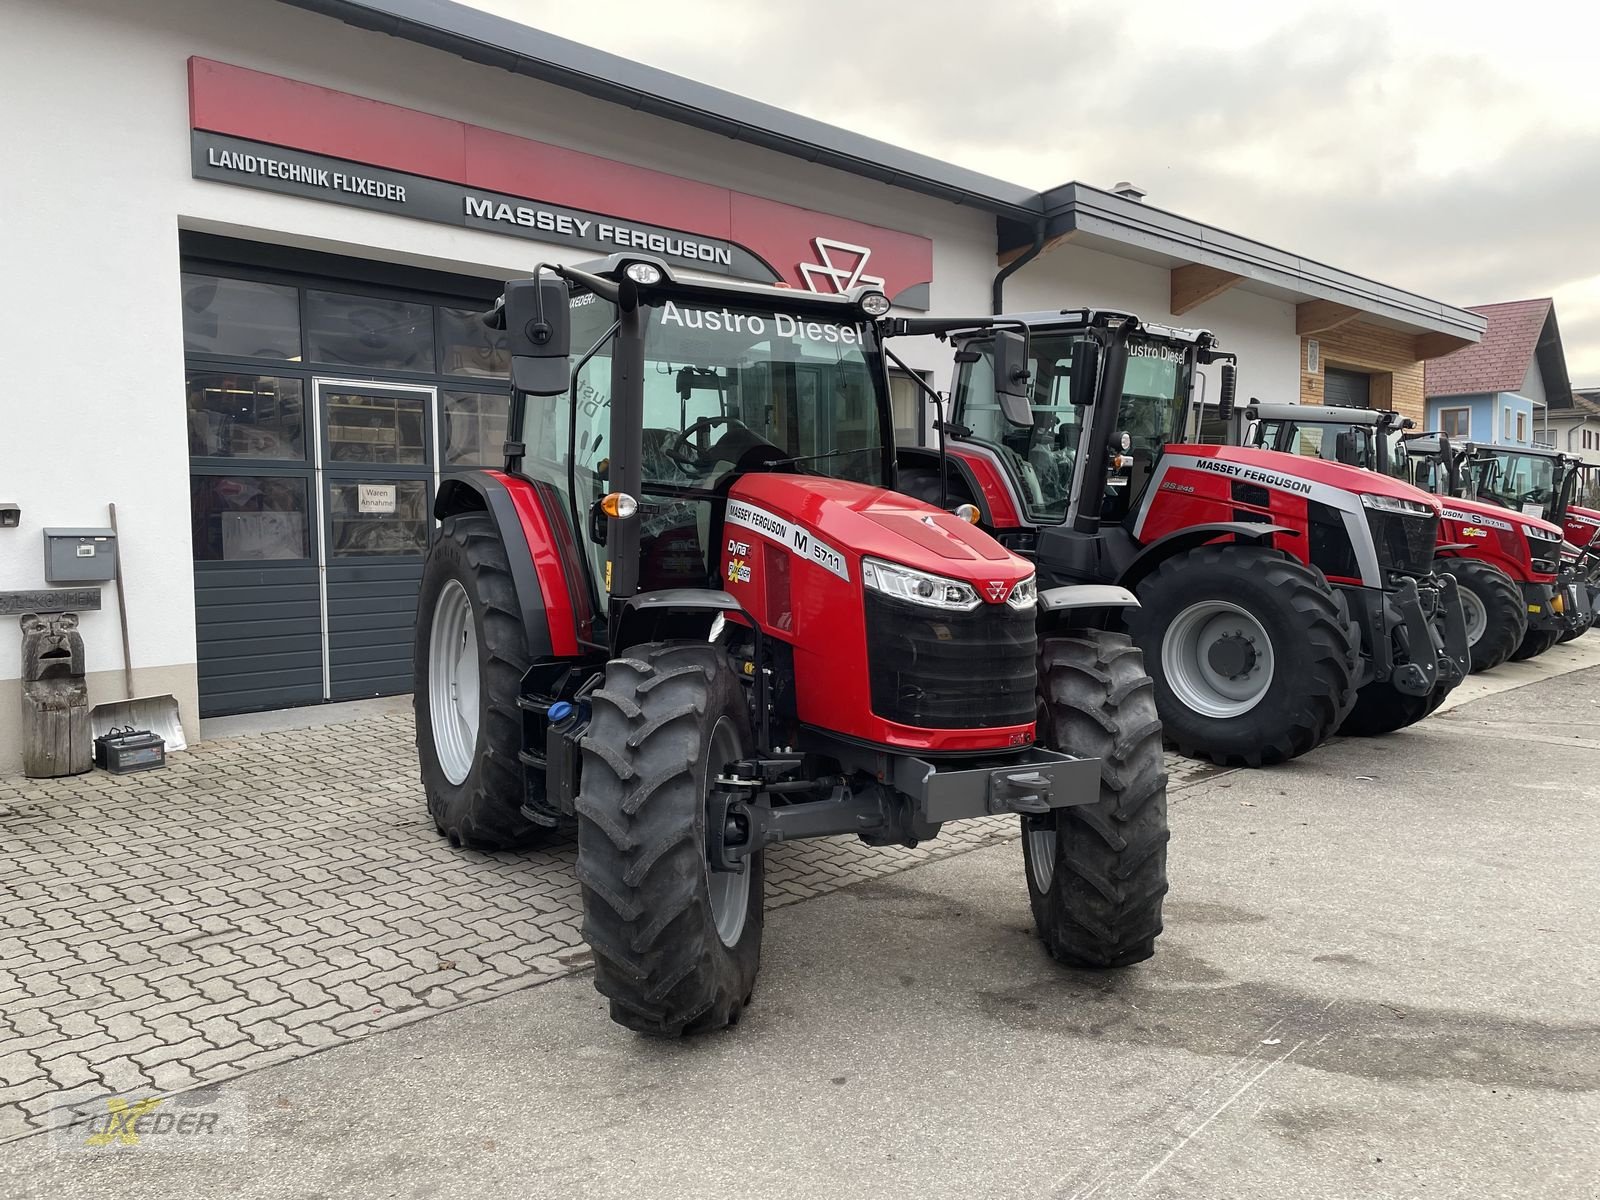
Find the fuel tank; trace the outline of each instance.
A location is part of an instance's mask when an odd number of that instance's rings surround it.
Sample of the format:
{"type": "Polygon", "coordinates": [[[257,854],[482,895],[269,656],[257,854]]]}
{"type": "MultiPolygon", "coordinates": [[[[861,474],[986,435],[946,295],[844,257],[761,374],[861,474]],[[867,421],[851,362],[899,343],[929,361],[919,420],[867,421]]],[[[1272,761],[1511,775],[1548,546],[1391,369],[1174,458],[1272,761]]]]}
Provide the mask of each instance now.
{"type": "Polygon", "coordinates": [[[735,482],[727,499],[720,556],[722,582],[769,635],[792,646],[794,704],[801,723],[862,742],[931,754],[958,754],[1013,749],[1033,741],[1036,679],[1035,605],[1032,564],[1012,554],[982,530],[952,514],[886,489],[818,476],[752,473],[735,482]]]}

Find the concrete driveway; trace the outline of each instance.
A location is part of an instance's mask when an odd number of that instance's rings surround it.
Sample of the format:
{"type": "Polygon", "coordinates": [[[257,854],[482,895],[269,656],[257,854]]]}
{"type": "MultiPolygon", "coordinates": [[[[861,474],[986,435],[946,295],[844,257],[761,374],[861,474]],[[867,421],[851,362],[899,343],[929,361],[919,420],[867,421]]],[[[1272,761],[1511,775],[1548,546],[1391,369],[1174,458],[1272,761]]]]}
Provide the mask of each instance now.
{"type": "Polygon", "coordinates": [[[771,913],[758,1000],[737,1031],[672,1045],[636,1038],[610,1025],[585,972],[206,1088],[191,1101],[233,1114],[235,1133],[212,1147],[174,1156],[134,1147],[90,1152],[42,1136],[0,1147],[0,1173],[12,1192],[34,1196],[609,1196],[902,1195],[1108,1197],[1589,1197],[1600,1182],[1600,941],[1593,918],[1600,909],[1600,673],[1590,669],[1469,703],[1386,740],[1336,742],[1283,769],[1215,775],[1175,797],[1168,927],[1154,961],[1119,975],[1061,971],[1045,958],[1031,934],[1017,845],[1010,841],[858,884],[771,913]]]}

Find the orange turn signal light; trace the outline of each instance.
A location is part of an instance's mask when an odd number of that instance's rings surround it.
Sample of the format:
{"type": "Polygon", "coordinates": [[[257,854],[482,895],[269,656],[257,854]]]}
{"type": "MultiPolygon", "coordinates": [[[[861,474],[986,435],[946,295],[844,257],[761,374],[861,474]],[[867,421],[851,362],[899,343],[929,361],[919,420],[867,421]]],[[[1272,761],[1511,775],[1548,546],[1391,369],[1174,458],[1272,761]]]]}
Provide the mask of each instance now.
{"type": "Polygon", "coordinates": [[[980,522],[981,514],[977,506],[970,503],[963,503],[953,510],[954,514],[967,522],[975,525],[980,522]]]}
{"type": "Polygon", "coordinates": [[[610,517],[618,519],[625,519],[633,516],[637,512],[638,504],[636,499],[626,493],[614,492],[604,496],[600,502],[601,511],[610,517]]]}

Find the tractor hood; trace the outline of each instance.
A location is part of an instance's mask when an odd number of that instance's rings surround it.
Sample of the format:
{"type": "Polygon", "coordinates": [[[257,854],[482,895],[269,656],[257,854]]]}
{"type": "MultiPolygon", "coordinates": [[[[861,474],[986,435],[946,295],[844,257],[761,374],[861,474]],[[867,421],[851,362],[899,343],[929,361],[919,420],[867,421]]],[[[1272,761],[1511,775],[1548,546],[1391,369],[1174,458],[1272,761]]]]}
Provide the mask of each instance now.
{"type": "Polygon", "coordinates": [[[1537,539],[1547,541],[1561,539],[1562,529],[1542,518],[1524,515],[1489,502],[1466,498],[1439,497],[1444,519],[1461,523],[1496,528],[1504,527],[1529,533],[1537,539]]]}
{"type": "Polygon", "coordinates": [[[788,474],[749,474],[738,479],[729,492],[728,522],[730,530],[744,524],[772,540],[788,540],[795,551],[821,562],[832,551],[849,559],[849,578],[859,578],[859,558],[867,556],[975,584],[981,595],[990,596],[989,586],[1004,584],[1007,595],[1011,585],[1034,574],[1033,564],[1009,552],[984,531],[951,513],[887,489],[824,477],[788,474]],[[797,535],[811,543],[823,542],[820,552],[796,545],[797,535]]]}
{"type": "Polygon", "coordinates": [[[1207,459],[1220,471],[1248,479],[1248,472],[1254,470],[1291,479],[1300,479],[1358,495],[1373,495],[1425,504],[1438,511],[1439,498],[1402,481],[1357,467],[1312,457],[1259,448],[1218,445],[1184,445],[1170,447],[1169,452],[1195,457],[1203,468],[1207,459]]]}
{"type": "Polygon", "coordinates": [[[1569,504],[1564,517],[1566,539],[1580,548],[1587,548],[1600,534],[1600,511],[1569,504]]]}

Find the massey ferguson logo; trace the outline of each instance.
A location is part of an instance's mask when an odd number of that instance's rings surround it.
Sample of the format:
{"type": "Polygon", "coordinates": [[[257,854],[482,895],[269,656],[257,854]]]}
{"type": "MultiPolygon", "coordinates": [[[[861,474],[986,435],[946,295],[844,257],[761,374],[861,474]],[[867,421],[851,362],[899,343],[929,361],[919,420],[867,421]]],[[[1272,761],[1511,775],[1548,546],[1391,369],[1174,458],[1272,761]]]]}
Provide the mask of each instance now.
{"type": "Polygon", "coordinates": [[[811,241],[819,261],[796,264],[808,289],[818,294],[845,294],[857,286],[882,288],[885,284],[884,278],[865,274],[865,269],[872,253],[870,248],[822,237],[816,237],[811,241]],[[843,256],[836,262],[835,254],[843,256]],[[854,256],[853,266],[849,256],[854,256]],[[824,281],[831,285],[824,288],[824,281]]]}
{"type": "Polygon", "coordinates": [[[987,593],[991,602],[999,602],[1005,599],[1010,589],[1010,585],[1003,581],[989,581],[987,585],[987,593]]]}

